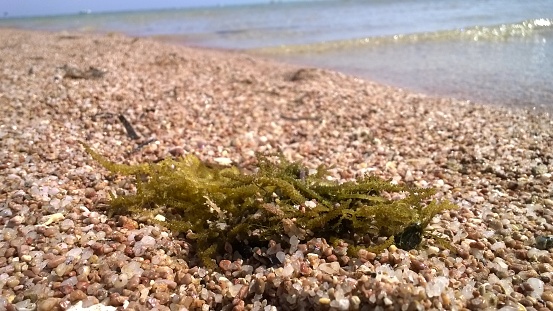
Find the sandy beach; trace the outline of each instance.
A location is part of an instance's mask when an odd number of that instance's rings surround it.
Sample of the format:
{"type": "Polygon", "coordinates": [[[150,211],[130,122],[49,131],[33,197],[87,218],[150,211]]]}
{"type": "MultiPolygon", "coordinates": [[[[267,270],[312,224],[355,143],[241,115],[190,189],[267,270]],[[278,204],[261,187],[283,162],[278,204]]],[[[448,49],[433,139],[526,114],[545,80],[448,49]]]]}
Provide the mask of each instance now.
{"type": "Polygon", "coordinates": [[[325,70],[290,66],[239,53],[189,48],[142,38],[132,38],[116,34],[53,33],[0,29],[0,310],[78,310],[102,304],[104,310],[534,310],[553,310],[553,183],[553,121],[548,115],[415,94],[325,70]],[[283,262],[269,268],[254,257],[241,259],[226,253],[215,270],[196,264],[194,250],[184,236],[176,236],[163,227],[131,215],[108,215],[109,193],[125,194],[134,189],[127,179],[110,174],[85,152],[79,141],[83,141],[114,162],[133,164],[193,153],[204,160],[225,159],[241,167],[251,167],[257,152],[282,152],[287,158],[315,168],[321,164],[332,166],[331,175],[344,181],[370,173],[401,184],[438,188],[437,198],[450,200],[460,207],[435,217],[427,230],[446,237],[456,251],[452,252],[426,239],[417,250],[405,251],[393,246],[380,254],[363,251],[356,256],[346,256],[343,249],[320,239],[299,242],[294,249],[282,248],[283,262]],[[137,136],[129,135],[119,116],[130,122],[137,136]]]}

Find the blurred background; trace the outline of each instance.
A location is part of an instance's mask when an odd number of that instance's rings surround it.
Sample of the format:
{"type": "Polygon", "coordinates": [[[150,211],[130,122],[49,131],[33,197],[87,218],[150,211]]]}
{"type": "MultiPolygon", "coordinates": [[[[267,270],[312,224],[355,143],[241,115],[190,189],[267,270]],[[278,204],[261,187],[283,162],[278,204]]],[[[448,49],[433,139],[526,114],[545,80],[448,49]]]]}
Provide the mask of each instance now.
{"type": "Polygon", "coordinates": [[[192,46],[238,50],[295,64],[333,69],[367,79],[435,96],[445,96],[497,105],[551,109],[553,104],[553,0],[537,0],[529,2],[514,0],[489,1],[473,0],[418,0],[281,1],[227,0],[184,1],[166,0],[162,4],[144,0],[126,1],[47,1],[0,1],[1,20],[0,26],[53,31],[120,32],[133,36],[146,36],[192,46]]]}

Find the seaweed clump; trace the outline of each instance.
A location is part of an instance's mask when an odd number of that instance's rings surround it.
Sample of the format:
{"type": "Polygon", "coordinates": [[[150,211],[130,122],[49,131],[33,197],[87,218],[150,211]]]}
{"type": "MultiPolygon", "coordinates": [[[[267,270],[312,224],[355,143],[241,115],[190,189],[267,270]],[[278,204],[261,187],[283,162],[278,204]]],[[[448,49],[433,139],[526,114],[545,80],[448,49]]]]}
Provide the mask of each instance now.
{"type": "Polygon", "coordinates": [[[154,210],[162,212],[167,220],[161,224],[174,231],[186,233],[188,238],[193,239],[199,256],[206,265],[217,251],[224,248],[225,243],[243,243],[274,240],[284,242],[294,235],[300,240],[318,237],[333,241],[340,239],[349,241],[349,250],[354,256],[360,247],[378,251],[394,243],[400,248],[409,249],[417,247],[421,242],[424,229],[435,215],[444,210],[454,208],[451,202],[432,200],[433,189],[408,187],[404,185],[395,185],[375,176],[364,176],[354,181],[342,182],[328,180],[328,170],[322,166],[312,172],[297,162],[289,162],[283,157],[257,156],[258,163],[256,172],[249,174],[243,173],[236,166],[224,167],[211,165],[190,154],[176,160],[169,158],[157,163],[130,165],[112,163],[83,144],[89,154],[104,167],[113,173],[134,176],[137,190],[135,194],[119,196],[112,195],[111,206],[114,210],[136,212],[152,217],[154,210]],[[367,241],[367,236],[372,238],[387,237],[384,243],[377,244],[367,241]]]}

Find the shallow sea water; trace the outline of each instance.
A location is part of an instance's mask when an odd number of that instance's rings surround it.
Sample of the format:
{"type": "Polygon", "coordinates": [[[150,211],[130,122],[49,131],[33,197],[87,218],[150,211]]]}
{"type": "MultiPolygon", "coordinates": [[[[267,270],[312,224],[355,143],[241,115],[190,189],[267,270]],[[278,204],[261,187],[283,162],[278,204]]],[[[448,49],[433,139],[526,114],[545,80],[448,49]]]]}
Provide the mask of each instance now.
{"type": "Polygon", "coordinates": [[[320,66],[341,71],[372,80],[405,88],[415,91],[433,95],[453,97],[486,103],[509,106],[538,107],[550,110],[553,106],[553,29],[546,29],[524,36],[515,36],[500,40],[433,40],[425,42],[389,42],[381,44],[372,44],[320,52],[303,51],[299,53],[275,53],[276,57],[284,61],[305,65],[320,66]]]}

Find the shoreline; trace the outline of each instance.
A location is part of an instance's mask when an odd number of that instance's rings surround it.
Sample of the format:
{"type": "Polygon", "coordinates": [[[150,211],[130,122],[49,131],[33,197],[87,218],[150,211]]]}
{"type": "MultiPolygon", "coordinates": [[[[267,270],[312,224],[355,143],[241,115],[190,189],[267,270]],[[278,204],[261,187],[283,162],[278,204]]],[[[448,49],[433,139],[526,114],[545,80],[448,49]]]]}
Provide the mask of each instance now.
{"type": "Polygon", "coordinates": [[[499,100],[490,99],[495,96],[485,96],[487,99],[481,96],[474,97],[465,92],[446,90],[440,87],[425,91],[424,87],[414,87],[402,86],[401,83],[393,83],[384,79],[379,79],[365,73],[361,73],[355,70],[341,69],[326,63],[310,64],[303,59],[299,54],[292,58],[287,57],[286,53],[282,55],[269,53],[264,50],[281,49],[277,46],[261,48],[243,49],[239,49],[227,47],[205,46],[199,43],[185,39],[186,35],[182,34],[140,35],[126,33],[118,30],[114,31],[102,30],[79,29],[61,30],[47,30],[27,28],[6,28],[0,27],[0,29],[9,29],[27,31],[44,31],[50,33],[73,33],[87,35],[98,35],[105,36],[116,35],[139,39],[153,40],[159,42],[199,50],[217,51],[225,53],[248,55],[253,58],[260,59],[266,62],[281,65],[285,64],[290,67],[298,67],[313,68],[336,72],[372,83],[389,86],[395,88],[411,93],[422,95],[433,98],[449,98],[460,102],[463,101],[473,104],[488,106],[499,109],[515,110],[519,110],[543,116],[550,118],[553,112],[553,108],[544,103],[539,104],[523,103],[514,104],[512,98],[502,104],[499,100]]]}
{"type": "Polygon", "coordinates": [[[164,44],[148,38],[66,32],[47,32],[0,29],[1,64],[0,103],[5,111],[0,117],[1,208],[0,265],[0,306],[10,304],[31,310],[65,309],[80,302],[86,307],[99,303],[129,310],[223,310],[313,309],[317,310],[394,309],[406,305],[408,310],[437,309],[553,309],[553,269],[550,249],[538,249],[540,238],[552,236],[553,120],[519,109],[499,108],[411,93],[331,71],[282,64],[241,53],[164,44]],[[451,200],[461,207],[435,218],[429,229],[450,239],[458,254],[450,253],[427,239],[420,249],[408,252],[392,247],[381,254],[363,253],[346,259],[339,248],[318,240],[300,241],[297,252],[282,248],[285,258],[282,264],[269,268],[254,258],[237,259],[233,253],[221,254],[220,269],[210,270],[195,264],[193,247],[183,238],[174,236],[164,228],[126,215],[108,217],[101,207],[106,206],[110,191],[130,192],[134,189],[124,178],[111,176],[85,153],[77,141],[82,140],[113,162],[135,164],[193,152],[204,160],[226,157],[241,167],[251,165],[255,152],[281,151],[289,160],[300,161],[314,168],[321,164],[333,166],[332,176],[345,181],[368,172],[401,183],[438,188],[437,197],[451,200]],[[131,140],[117,117],[121,113],[133,126],[139,137],[131,140]]]}

